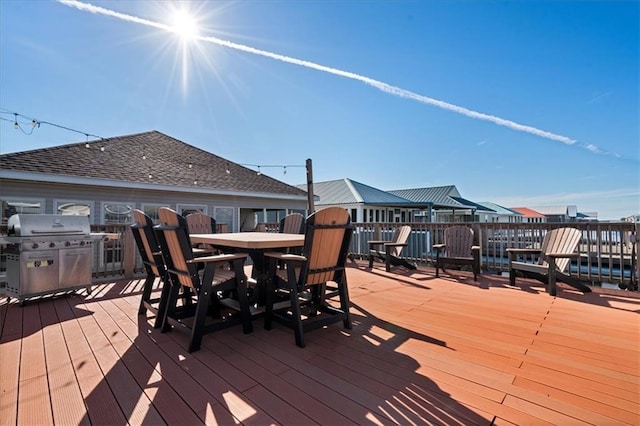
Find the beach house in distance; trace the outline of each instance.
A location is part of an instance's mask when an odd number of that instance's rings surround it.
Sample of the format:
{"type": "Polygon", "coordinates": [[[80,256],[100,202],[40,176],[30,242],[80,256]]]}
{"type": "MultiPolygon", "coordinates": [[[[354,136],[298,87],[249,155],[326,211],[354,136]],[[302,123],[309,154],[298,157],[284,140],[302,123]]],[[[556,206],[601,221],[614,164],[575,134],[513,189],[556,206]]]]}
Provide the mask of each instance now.
{"type": "Polygon", "coordinates": [[[314,183],[314,193],[319,199],[316,203],[316,208],[335,206],[343,207],[349,211],[354,222],[376,223],[393,222],[466,222],[477,221],[480,213],[491,215],[495,222],[498,212],[462,197],[454,185],[438,187],[409,189],[393,191],[384,191],[348,178],[314,183]]]}
{"type": "Polygon", "coordinates": [[[219,225],[224,224],[229,231],[254,230],[257,215],[279,217],[291,211],[307,212],[307,196],[306,191],[277,180],[156,131],[130,135],[0,155],[0,199],[2,224],[6,224],[9,216],[16,213],[88,214],[92,224],[130,223],[132,208],[141,209],[155,219],[159,206],[168,206],[183,214],[199,210],[214,217],[219,225]]]}
{"type": "MultiPolygon", "coordinates": [[[[579,213],[576,205],[527,208],[508,208],[489,201],[475,202],[462,197],[455,185],[404,189],[384,191],[348,178],[334,180],[314,183],[314,193],[319,199],[316,203],[316,208],[335,206],[343,207],[349,211],[354,222],[374,223],[397,222],[484,222],[519,223],[574,222],[584,220],[594,220],[598,213],[583,214],[579,213]]],[[[301,190],[305,186],[297,185],[301,190]]]]}

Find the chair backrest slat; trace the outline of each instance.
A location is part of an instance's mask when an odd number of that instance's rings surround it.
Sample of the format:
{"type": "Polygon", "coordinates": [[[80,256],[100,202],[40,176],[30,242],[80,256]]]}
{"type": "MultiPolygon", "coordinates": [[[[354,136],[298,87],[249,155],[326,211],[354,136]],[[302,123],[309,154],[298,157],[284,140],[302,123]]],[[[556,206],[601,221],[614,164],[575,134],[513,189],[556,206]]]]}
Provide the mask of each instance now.
{"type": "MultiPolygon", "coordinates": [[[[199,278],[196,264],[186,262],[193,259],[193,254],[188,237],[186,219],[171,209],[162,207],[158,210],[161,226],[157,229],[162,232],[164,239],[161,245],[168,251],[168,255],[171,263],[167,262],[167,269],[174,278],[178,280],[180,284],[189,287],[196,287],[199,283],[199,278]]],[[[167,254],[165,254],[165,259],[167,258],[167,254]]]]}
{"type": "Polygon", "coordinates": [[[189,234],[211,234],[216,233],[217,228],[215,219],[208,215],[204,213],[200,212],[195,212],[187,215],[186,217],[187,229],[189,234]]]}
{"type": "MultiPolygon", "coordinates": [[[[393,236],[392,241],[393,243],[406,244],[411,233],[411,225],[403,225],[396,229],[393,236]]],[[[390,254],[395,257],[400,257],[401,253],[404,248],[403,246],[398,246],[390,248],[390,254]]]]}
{"type": "Polygon", "coordinates": [[[280,222],[279,231],[283,233],[299,234],[304,233],[304,229],[305,219],[303,215],[299,213],[291,213],[283,218],[280,222]]]}
{"type": "Polygon", "coordinates": [[[338,207],[331,207],[316,212],[307,218],[303,255],[307,256],[307,262],[303,265],[300,275],[301,284],[309,285],[322,284],[336,279],[336,274],[344,270],[352,231],[349,214],[346,210],[338,207]]]}
{"type": "MultiPolygon", "coordinates": [[[[581,231],[575,228],[567,227],[563,227],[554,229],[546,233],[541,244],[541,253],[545,254],[548,253],[571,254],[575,252],[580,242],[582,235],[581,231]]],[[[569,264],[571,259],[567,258],[558,258],[556,262],[557,269],[562,272],[565,271],[569,264]]],[[[542,257],[538,261],[539,265],[547,266],[548,262],[542,257]]]]}
{"type": "Polygon", "coordinates": [[[135,209],[133,211],[134,223],[132,226],[134,237],[138,246],[140,255],[146,267],[148,267],[155,276],[161,277],[157,258],[159,257],[153,253],[157,253],[160,249],[153,227],[153,220],[141,210],[135,209]]]}
{"type": "Polygon", "coordinates": [[[444,239],[446,246],[446,253],[448,257],[453,257],[464,258],[473,256],[472,251],[474,232],[470,227],[464,226],[452,226],[445,229],[444,234],[444,239]]]}

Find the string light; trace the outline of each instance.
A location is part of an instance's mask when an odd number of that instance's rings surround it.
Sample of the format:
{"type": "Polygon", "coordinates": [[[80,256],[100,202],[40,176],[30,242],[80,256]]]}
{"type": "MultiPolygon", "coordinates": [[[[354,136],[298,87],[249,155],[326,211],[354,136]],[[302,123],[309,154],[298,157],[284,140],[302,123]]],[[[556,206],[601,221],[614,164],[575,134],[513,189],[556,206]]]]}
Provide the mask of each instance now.
{"type": "Polygon", "coordinates": [[[28,117],[22,114],[8,110],[4,108],[0,107],[0,114],[13,115],[13,119],[10,119],[0,116],[0,120],[12,122],[15,130],[20,130],[27,135],[31,135],[34,129],[39,127],[44,124],[65,130],[85,135],[88,141],[88,137],[104,140],[105,138],[85,132],[51,122],[38,120],[32,117],[28,117]],[[19,118],[28,120],[29,121],[21,123],[26,125],[30,124],[31,129],[27,132],[22,127],[19,118]]]}
{"type": "MultiPolygon", "coordinates": [[[[261,169],[264,168],[282,168],[283,170],[283,174],[286,175],[287,173],[287,168],[306,168],[306,165],[269,165],[247,164],[240,164],[241,166],[257,168],[257,175],[261,175],[262,173],[261,169]]],[[[228,169],[228,166],[227,169],[227,173],[230,173],[228,169]]]]}

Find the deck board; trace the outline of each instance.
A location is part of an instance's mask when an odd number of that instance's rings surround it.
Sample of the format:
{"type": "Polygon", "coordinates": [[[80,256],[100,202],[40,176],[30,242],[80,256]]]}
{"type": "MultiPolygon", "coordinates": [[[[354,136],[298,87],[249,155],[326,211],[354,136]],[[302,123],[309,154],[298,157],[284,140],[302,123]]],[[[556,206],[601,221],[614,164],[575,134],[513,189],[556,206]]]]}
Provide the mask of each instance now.
{"type": "Polygon", "coordinates": [[[264,330],[261,317],[254,319],[254,332],[245,336],[237,326],[204,336],[201,351],[186,353],[188,336],[175,330],[166,334],[152,328],[153,316],[138,316],[141,280],[97,284],[90,295],[78,294],[29,302],[23,307],[14,302],[0,302],[0,424],[332,424],[399,424],[496,425],[547,424],[640,425],[640,298],[634,294],[582,294],[560,284],[558,296],[551,298],[537,282],[519,279],[517,288],[511,287],[505,277],[481,275],[477,284],[466,271],[435,279],[433,269],[421,268],[416,271],[367,269],[362,262],[358,268],[348,268],[353,329],[344,331],[339,323],[307,334],[307,347],[297,348],[291,331],[275,323],[271,331],[264,330]]]}

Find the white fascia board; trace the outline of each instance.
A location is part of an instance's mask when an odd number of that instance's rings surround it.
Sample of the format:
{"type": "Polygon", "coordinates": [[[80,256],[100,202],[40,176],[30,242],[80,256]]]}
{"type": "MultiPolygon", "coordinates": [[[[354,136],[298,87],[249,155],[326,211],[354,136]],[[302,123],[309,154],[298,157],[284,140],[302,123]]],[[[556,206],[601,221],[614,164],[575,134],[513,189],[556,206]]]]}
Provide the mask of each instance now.
{"type": "Polygon", "coordinates": [[[307,200],[306,194],[298,196],[287,194],[281,194],[250,192],[234,191],[197,187],[185,187],[136,182],[126,182],[117,180],[88,178],[73,176],[55,175],[39,173],[29,173],[4,170],[0,170],[0,179],[11,179],[27,181],[56,183],[110,187],[116,188],[142,189],[147,190],[198,193],[214,195],[274,199],[291,200],[307,200]]]}

